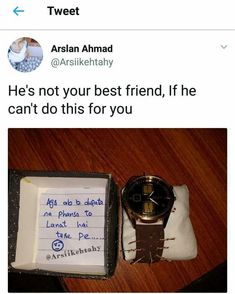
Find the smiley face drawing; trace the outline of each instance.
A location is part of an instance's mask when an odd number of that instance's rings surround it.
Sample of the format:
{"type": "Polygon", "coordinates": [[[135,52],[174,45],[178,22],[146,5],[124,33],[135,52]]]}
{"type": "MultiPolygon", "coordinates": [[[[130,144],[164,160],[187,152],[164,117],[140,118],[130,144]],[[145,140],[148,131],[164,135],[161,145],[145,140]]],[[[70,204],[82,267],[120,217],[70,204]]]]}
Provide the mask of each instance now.
{"type": "Polygon", "coordinates": [[[52,249],[57,252],[60,251],[64,248],[64,244],[63,241],[62,241],[58,239],[57,239],[53,241],[52,244],[52,249]]]}

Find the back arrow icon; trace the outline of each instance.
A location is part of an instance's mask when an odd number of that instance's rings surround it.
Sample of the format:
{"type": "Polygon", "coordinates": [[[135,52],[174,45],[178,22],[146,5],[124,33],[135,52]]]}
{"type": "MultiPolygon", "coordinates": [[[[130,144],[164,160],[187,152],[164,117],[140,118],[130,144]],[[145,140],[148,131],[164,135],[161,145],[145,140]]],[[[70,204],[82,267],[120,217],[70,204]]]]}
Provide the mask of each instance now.
{"type": "Polygon", "coordinates": [[[21,9],[20,10],[18,6],[16,7],[15,8],[13,11],[18,17],[19,15],[20,12],[24,12],[25,11],[21,9]]]}

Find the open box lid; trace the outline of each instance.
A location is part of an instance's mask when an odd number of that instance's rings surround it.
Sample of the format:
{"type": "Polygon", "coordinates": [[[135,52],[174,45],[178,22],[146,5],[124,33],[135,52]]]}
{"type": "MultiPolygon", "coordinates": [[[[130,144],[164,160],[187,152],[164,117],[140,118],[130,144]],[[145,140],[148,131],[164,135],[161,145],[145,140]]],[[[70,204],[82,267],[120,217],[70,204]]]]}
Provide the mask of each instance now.
{"type": "Polygon", "coordinates": [[[118,213],[117,188],[110,174],[67,172],[20,171],[9,170],[9,271],[26,271],[56,275],[89,277],[90,278],[105,278],[112,275],[116,266],[118,234],[118,213]]]}

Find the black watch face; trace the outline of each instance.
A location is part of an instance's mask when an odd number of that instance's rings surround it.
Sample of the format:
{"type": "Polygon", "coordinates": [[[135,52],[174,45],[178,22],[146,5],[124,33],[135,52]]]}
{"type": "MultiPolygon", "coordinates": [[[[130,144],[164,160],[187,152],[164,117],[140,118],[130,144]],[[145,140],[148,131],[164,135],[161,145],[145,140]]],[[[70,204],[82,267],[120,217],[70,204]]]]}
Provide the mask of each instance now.
{"type": "Polygon", "coordinates": [[[131,210],[137,214],[142,215],[148,217],[157,216],[165,213],[171,209],[174,200],[174,196],[172,190],[172,188],[168,186],[165,182],[156,178],[152,178],[149,181],[147,177],[141,177],[136,179],[132,182],[127,185],[125,192],[125,200],[128,206],[131,210]]]}

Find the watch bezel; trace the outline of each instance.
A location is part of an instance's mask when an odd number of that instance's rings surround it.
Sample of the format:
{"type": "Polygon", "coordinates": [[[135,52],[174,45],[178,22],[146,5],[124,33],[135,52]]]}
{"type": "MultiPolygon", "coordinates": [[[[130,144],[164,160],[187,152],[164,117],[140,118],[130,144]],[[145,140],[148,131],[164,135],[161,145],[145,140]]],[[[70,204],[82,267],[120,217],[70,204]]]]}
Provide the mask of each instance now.
{"type": "Polygon", "coordinates": [[[162,219],[168,215],[171,210],[175,200],[175,197],[173,191],[173,187],[169,184],[162,178],[158,176],[149,175],[145,175],[143,176],[139,176],[131,177],[126,184],[122,190],[122,202],[125,209],[132,223],[135,225],[135,221],[138,220],[145,223],[152,223],[156,222],[160,219],[162,219]],[[129,188],[136,182],[141,181],[139,180],[149,183],[156,181],[163,183],[169,190],[170,199],[169,202],[168,207],[164,212],[154,215],[151,216],[135,212],[129,206],[127,197],[129,188]]]}

